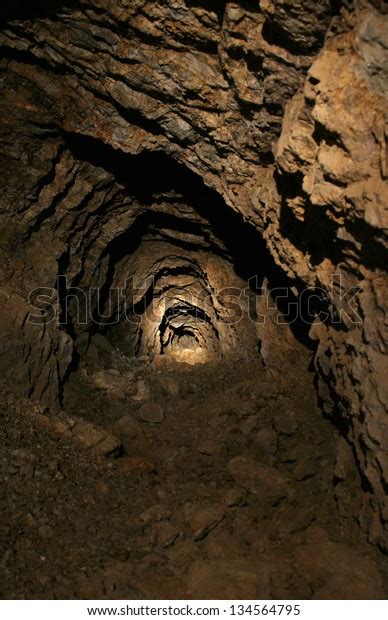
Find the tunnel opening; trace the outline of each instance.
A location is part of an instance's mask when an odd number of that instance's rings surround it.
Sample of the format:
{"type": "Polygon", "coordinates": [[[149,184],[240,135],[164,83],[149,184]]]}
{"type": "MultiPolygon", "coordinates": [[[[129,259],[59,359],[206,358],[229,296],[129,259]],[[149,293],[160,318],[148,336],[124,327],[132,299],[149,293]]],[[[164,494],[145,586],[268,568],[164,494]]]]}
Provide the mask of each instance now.
{"type": "MultiPolygon", "coordinates": [[[[93,321],[81,327],[79,339],[75,338],[76,350],[80,347],[79,361],[95,333],[101,333],[128,355],[163,355],[167,348],[161,344],[169,309],[186,302],[196,313],[197,330],[201,333],[200,325],[211,324],[206,338],[202,336],[202,346],[209,342],[210,358],[217,352],[222,357],[234,349],[235,354],[245,356],[244,350],[258,351],[254,344],[260,338],[260,321],[268,318],[270,308],[281,313],[297,341],[310,349],[315,346],[308,336],[309,325],[304,316],[290,310],[296,306],[291,283],[275,265],[261,236],[254,227],[226,205],[218,193],[204,184],[201,178],[163,152],[145,152],[136,156],[125,154],[92,138],[64,133],[67,146],[77,161],[85,162],[112,175],[111,182],[118,185],[129,222],[102,249],[99,261],[106,266],[103,278],[99,284],[98,303],[93,310],[93,321]],[[207,267],[212,261],[216,263],[211,268],[212,280],[207,272],[207,267]],[[259,303],[264,309],[264,319],[257,309],[259,303]],[[112,289],[120,292],[112,301],[112,289]],[[210,303],[208,315],[204,310],[210,303]],[[166,302],[166,316],[162,310],[166,302]]],[[[82,270],[74,279],[73,285],[86,284],[82,270]]],[[[167,338],[169,346],[178,340],[167,338]]]]}

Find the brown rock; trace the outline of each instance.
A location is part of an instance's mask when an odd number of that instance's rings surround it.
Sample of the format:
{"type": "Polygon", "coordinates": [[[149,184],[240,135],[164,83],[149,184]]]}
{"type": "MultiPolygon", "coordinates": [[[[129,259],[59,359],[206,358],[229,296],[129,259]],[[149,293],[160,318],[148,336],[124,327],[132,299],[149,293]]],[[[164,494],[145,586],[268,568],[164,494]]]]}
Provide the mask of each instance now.
{"type": "Polygon", "coordinates": [[[108,496],[110,493],[110,488],[108,484],[103,480],[98,480],[100,481],[97,481],[95,486],[97,494],[104,496],[108,496]]]}
{"type": "Polygon", "coordinates": [[[198,445],[198,451],[202,454],[208,455],[210,456],[219,452],[220,452],[221,447],[219,442],[213,441],[214,440],[203,438],[198,445]]]}
{"type": "Polygon", "coordinates": [[[113,402],[122,402],[126,400],[126,395],[124,391],[118,387],[111,387],[106,391],[106,395],[107,399],[113,402]]]}
{"type": "Polygon", "coordinates": [[[292,417],[282,416],[276,416],[274,420],[274,427],[275,431],[281,435],[291,436],[298,430],[299,425],[292,417]]]}
{"type": "Polygon", "coordinates": [[[293,475],[297,481],[302,481],[313,477],[319,473],[320,467],[320,463],[319,459],[301,459],[297,464],[293,471],[293,475]]]}
{"type": "Polygon", "coordinates": [[[136,391],[131,397],[133,401],[138,402],[144,402],[149,400],[151,396],[150,390],[148,386],[145,382],[144,380],[138,380],[135,385],[136,389],[136,391]]]}
{"type": "Polygon", "coordinates": [[[290,491],[287,481],[278,471],[273,468],[260,464],[252,458],[242,457],[236,457],[229,462],[228,468],[236,483],[248,490],[250,492],[261,497],[263,501],[275,504],[289,495],[290,491]]]}
{"type": "Polygon", "coordinates": [[[159,521],[153,525],[154,542],[164,548],[170,547],[175,541],[178,537],[180,533],[179,529],[171,523],[163,521],[159,521]]]}
{"type": "Polygon", "coordinates": [[[171,515],[171,511],[165,506],[160,504],[155,504],[157,505],[152,506],[146,510],[140,515],[140,519],[145,523],[151,523],[164,520],[164,519],[168,519],[171,515]]]}
{"type": "Polygon", "coordinates": [[[78,444],[85,448],[93,449],[95,453],[105,456],[120,452],[122,448],[121,443],[117,438],[103,430],[88,422],[80,421],[72,428],[71,436],[76,442],[78,444]]]}
{"type": "Polygon", "coordinates": [[[163,376],[165,377],[160,378],[160,385],[164,393],[171,396],[178,396],[179,394],[179,384],[173,377],[167,376],[163,376]]]}
{"type": "Polygon", "coordinates": [[[156,468],[154,464],[146,458],[142,457],[127,457],[120,459],[118,466],[118,471],[122,473],[135,474],[143,473],[148,474],[153,473],[156,468]]]}
{"type": "Polygon", "coordinates": [[[141,432],[139,425],[134,419],[131,415],[126,415],[118,420],[113,426],[114,431],[121,434],[133,439],[137,437],[141,432]]]}
{"type": "Polygon", "coordinates": [[[246,494],[245,490],[238,487],[230,488],[226,493],[224,499],[226,506],[230,507],[242,505],[244,501],[246,494]]]}
{"type": "Polygon", "coordinates": [[[162,423],[164,419],[164,415],[162,406],[157,403],[144,403],[141,407],[136,414],[139,419],[143,421],[154,423],[162,423]]]}
{"type": "Polygon", "coordinates": [[[277,448],[277,433],[271,429],[263,429],[257,433],[254,440],[254,444],[257,451],[260,455],[273,457],[276,452],[277,448]]]}
{"type": "Polygon", "coordinates": [[[194,509],[187,514],[186,522],[188,529],[194,540],[199,540],[205,537],[211,530],[215,528],[224,517],[224,513],[222,509],[217,507],[206,507],[198,509],[194,509]]]}
{"type": "Polygon", "coordinates": [[[99,371],[92,376],[93,383],[97,389],[103,390],[107,390],[116,386],[120,378],[120,373],[114,369],[110,369],[112,370],[99,371]]]}

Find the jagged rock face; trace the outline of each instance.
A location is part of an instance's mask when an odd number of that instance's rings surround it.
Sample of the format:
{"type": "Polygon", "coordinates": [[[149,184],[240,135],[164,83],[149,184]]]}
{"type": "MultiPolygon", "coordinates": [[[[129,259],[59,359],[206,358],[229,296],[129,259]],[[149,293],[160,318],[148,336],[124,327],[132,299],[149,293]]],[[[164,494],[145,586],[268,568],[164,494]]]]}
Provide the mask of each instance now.
{"type": "MultiPolygon", "coordinates": [[[[60,3],[60,9],[41,1],[35,10],[6,4],[2,11],[2,122],[1,261],[1,367],[32,396],[51,404],[57,400],[75,355],[83,355],[94,322],[36,325],[27,322],[29,291],[40,286],[55,289],[57,274],[66,274],[68,284],[88,291],[122,284],[123,276],[158,277],[161,303],[165,303],[167,290],[173,291],[170,313],[143,333],[129,330],[127,345],[117,325],[111,335],[138,352],[195,349],[210,341],[209,354],[228,351],[239,338],[226,323],[219,325],[217,300],[213,298],[200,328],[188,321],[187,286],[201,287],[201,269],[208,279],[205,288],[242,285],[231,266],[246,239],[257,246],[256,263],[271,260],[297,297],[308,287],[319,287],[331,320],[314,319],[309,336],[315,340],[315,360],[323,409],[343,431],[352,445],[367,490],[362,514],[373,540],[385,546],[387,462],[384,326],[386,152],[386,7],[384,2],[301,2],[273,0],[226,2],[187,0],[111,2],[84,0],[60,3]],[[351,287],[353,315],[345,311],[334,273],[342,276],[342,294],[351,287]]],[[[106,308],[106,296],[101,309],[92,294],[92,316],[106,308]]],[[[269,349],[271,328],[262,337],[262,351],[269,349]]],[[[59,290],[51,301],[63,310],[59,290]]]]}

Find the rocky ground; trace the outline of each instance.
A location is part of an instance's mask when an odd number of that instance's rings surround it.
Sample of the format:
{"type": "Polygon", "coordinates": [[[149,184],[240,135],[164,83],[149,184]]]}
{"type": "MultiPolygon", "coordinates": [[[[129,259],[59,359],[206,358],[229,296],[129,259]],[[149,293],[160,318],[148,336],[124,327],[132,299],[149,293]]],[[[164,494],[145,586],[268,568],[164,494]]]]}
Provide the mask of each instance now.
{"type": "Polygon", "coordinates": [[[295,359],[295,376],[275,375],[256,361],[189,366],[168,361],[165,355],[151,365],[147,359],[130,360],[96,348],[101,357],[91,355],[69,382],[64,397],[65,411],[55,415],[28,401],[17,400],[3,384],[1,403],[1,597],[6,598],[85,598],[89,599],[138,598],[281,598],[382,598],[386,593],[386,565],[377,550],[369,545],[355,520],[350,515],[350,504],[357,499],[341,478],[346,458],[341,452],[338,435],[316,406],[313,385],[306,370],[303,381],[295,359]]]}

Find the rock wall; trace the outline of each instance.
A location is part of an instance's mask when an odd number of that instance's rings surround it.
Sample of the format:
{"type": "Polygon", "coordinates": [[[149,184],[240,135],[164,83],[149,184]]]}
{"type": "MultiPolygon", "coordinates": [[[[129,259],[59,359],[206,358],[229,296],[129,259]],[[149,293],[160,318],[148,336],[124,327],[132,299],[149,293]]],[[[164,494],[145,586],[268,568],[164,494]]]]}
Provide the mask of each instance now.
{"type": "MultiPolygon", "coordinates": [[[[380,507],[382,520],[387,518],[386,490],[387,476],[387,381],[386,340],[384,302],[387,298],[387,283],[384,267],[387,245],[384,231],[387,222],[386,201],[387,197],[386,120],[387,87],[386,38],[388,20],[370,9],[351,16],[350,29],[330,39],[310,68],[304,89],[287,105],[282,134],[276,148],[276,157],[279,173],[278,182],[292,188],[289,195],[283,195],[279,213],[288,224],[292,242],[306,257],[300,266],[296,260],[292,266],[300,277],[306,280],[306,266],[311,280],[331,303],[330,320],[322,324],[320,316],[314,322],[310,334],[318,343],[315,361],[319,379],[319,391],[325,413],[344,429],[354,448],[356,458],[364,475],[365,487],[382,500],[380,507]],[[320,245],[310,242],[317,234],[319,226],[320,245]]],[[[384,544],[384,533],[377,511],[371,526],[372,536],[384,544]]]]}
{"type": "MultiPolygon", "coordinates": [[[[54,404],[73,361],[72,344],[78,339],[78,354],[82,354],[82,336],[91,326],[50,324],[42,334],[26,323],[25,303],[32,288],[54,287],[58,273],[68,275],[69,286],[105,287],[124,235],[148,212],[172,215],[182,222],[188,217],[186,206],[194,194],[194,210],[189,217],[202,231],[195,242],[197,249],[207,242],[211,250],[222,253],[218,235],[208,238],[224,211],[211,208],[220,201],[262,237],[273,262],[298,297],[308,287],[318,287],[323,301],[309,333],[316,343],[315,364],[323,409],[347,437],[365,482],[365,504],[360,517],[372,540],[385,547],[387,461],[386,384],[384,318],[386,196],[386,7],[384,2],[344,1],[243,0],[232,2],[189,0],[111,2],[107,0],[81,0],[53,6],[42,0],[34,10],[7,4],[1,9],[2,89],[0,140],[2,153],[0,258],[2,294],[7,303],[1,305],[3,369],[12,376],[14,367],[27,394],[54,404]],[[189,195],[170,194],[178,177],[189,195]],[[350,288],[350,293],[352,312],[340,296],[350,288]],[[197,212],[204,200],[208,210],[204,217],[197,212]],[[330,314],[323,324],[322,312],[330,314]]],[[[165,223],[160,222],[158,235],[167,242],[165,223]]]]}

